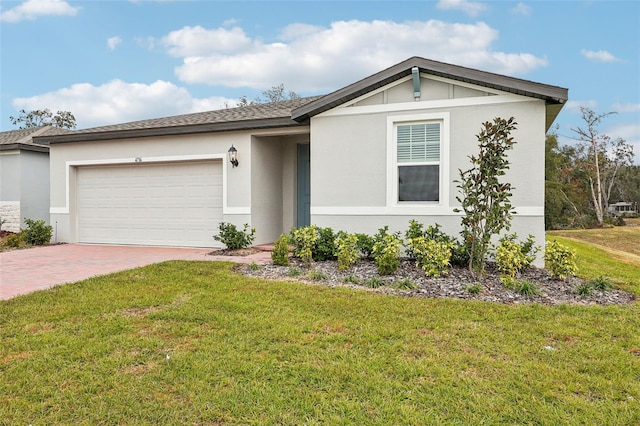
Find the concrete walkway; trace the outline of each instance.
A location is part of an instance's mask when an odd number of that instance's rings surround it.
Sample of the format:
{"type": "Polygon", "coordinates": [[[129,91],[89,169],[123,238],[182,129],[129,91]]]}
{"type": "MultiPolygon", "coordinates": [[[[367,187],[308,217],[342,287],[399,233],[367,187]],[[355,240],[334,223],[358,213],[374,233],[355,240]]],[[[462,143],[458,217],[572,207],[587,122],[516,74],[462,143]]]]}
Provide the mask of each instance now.
{"type": "Polygon", "coordinates": [[[64,244],[4,252],[0,253],[0,300],[5,300],[19,295],[65,283],[74,282],[92,277],[134,268],[169,260],[230,261],[241,263],[250,263],[265,264],[271,261],[269,251],[263,251],[243,257],[208,255],[213,249],[201,248],[182,248],[73,244],[64,244]]]}

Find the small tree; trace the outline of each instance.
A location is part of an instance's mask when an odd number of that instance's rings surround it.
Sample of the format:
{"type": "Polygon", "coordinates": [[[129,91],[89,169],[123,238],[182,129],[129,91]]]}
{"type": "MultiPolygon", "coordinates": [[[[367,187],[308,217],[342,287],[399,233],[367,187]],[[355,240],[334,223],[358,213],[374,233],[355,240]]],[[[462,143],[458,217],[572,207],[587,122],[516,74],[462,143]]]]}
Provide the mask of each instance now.
{"type": "Polygon", "coordinates": [[[19,129],[24,129],[37,127],[45,125],[50,125],[55,127],[71,129],[76,128],[76,120],[73,114],[67,111],[57,111],[54,115],[49,109],[39,110],[35,110],[27,112],[22,108],[18,117],[9,116],[10,120],[14,125],[19,125],[19,129]]]}
{"type": "Polygon", "coordinates": [[[477,135],[480,151],[478,155],[469,157],[473,166],[465,171],[459,170],[460,180],[456,181],[463,197],[455,197],[461,205],[461,209],[453,209],[457,212],[463,211],[462,225],[463,229],[461,233],[469,258],[469,268],[471,272],[484,270],[487,255],[490,245],[491,237],[498,234],[504,229],[509,230],[513,212],[510,200],[512,187],[510,183],[500,181],[500,177],[510,168],[506,153],[516,142],[511,135],[517,124],[512,116],[507,120],[497,117],[491,122],[483,123],[481,132],[477,135]]]}

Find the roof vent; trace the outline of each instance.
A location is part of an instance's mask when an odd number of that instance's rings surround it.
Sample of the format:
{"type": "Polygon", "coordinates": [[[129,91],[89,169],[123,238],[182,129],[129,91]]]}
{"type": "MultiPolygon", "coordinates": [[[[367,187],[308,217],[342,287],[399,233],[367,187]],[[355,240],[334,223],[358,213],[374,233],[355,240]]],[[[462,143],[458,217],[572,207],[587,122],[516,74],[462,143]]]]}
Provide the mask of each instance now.
{"type": "Polygon", "coordinates": [[[419,101],[421,96],[420,85],[420,81],[419,68],[414,66],[411,70],[413,78],[413,82],[414,96],[415,101],[419,101]]]}

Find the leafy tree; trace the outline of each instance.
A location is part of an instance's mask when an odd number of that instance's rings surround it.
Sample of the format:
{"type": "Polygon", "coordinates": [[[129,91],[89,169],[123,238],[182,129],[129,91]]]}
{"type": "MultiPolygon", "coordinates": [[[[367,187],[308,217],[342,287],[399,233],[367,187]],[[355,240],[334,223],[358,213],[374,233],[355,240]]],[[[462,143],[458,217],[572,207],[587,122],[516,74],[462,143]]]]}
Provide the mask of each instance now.
{"type": "Polygon", "coordinates": [[[54,115],[49,109],[26,111],[23,109],[19,111],[20,115],[18,117],[10,116],[9,118],[13,125],[18,125],[20,129],[32,128],[45,125],[49,125],[60,128],[73,129],[76,127],[76,120],[73,114],[67,111],[57,111],[54,115]]]}
{"type": "Polygon", "coordinates": [[[512,186],[507,182],[501,182],[500,177],[505,175],[505,171],[510,168],[506,153],[516,142],[511,135],[517,124],[513,117],[506,120],[497,116],[493,121],[483,123],[481,131],[477,136],[480,150],[478,156],[470,156],[472,167],[465,171],[459,170],[460,180],[456,181],[463,197],[456,197],[462,209],[454,209],[458,212],[463,211],[462,225],[463,229],[461,233],[469,258],[469,268],[471,272],[484,270],[486,259],[492,236],[500,233],[503,229],[509,230],[513,211],[510,201],[512,186]]]}
{"type": "Polygon", "coordinates": [[[267,90],[262,92],[262,95],[267,99],[263,100],[262,98],[258,97],[252,100],[248,99],[247,96],[241,96],[236,105],[236,107],[243,107],[261,104],[264,103],[269,103],[280,102],[288,100],[298,99],[301,97],[293,91],[286,91],[283,84],[279,84],[281,85],[273,86],[267,90]]]}
{"type": "Polygon", "coordinates": [[[599,226],[604,225],[604,217],[613,191],[620,182],[620,172],[624,167],[633,165],[633,147],[622,138],[612,139],[606,135],[599,133],[597,128],[604,118],[614,113],[596,114],[592,109],[581,107],[582,118],[585,123],[586,127],[578,127],[571,130],[577,135],[578,143],[576,147],[576,159],[583,172],[590,195],[593,209],[599,226]]]}

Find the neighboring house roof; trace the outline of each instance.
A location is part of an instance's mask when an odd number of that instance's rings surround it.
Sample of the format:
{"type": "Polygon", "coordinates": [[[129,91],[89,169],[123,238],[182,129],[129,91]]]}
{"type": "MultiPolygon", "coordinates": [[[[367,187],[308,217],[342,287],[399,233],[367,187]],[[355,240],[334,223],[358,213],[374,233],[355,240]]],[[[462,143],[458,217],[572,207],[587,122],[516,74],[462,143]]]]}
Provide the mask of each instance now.
{"type": "Polygon", "coordinates": [[[50,136],[70,133],[72,131],[55,127],[48,125],[31,128],[0,132],[0,151],[15,150],[23,150],[43,152],[49,152],[49,147],[47,144],[40,141],[35,142],[32,138],[40,136],[50,136]]]}
{"type": "Polygon", "coordinates": [[[75,131],[71,134],[67,134],[63,137],[39,138],[39,142],[55,143],[64,142],[87,141],[140,137],[217,132],[223,131],[300,126],[300,122],[292,120],[291,116],[294,109],[316,100],[320,97],[314,96],[291,100],[211,111],[173,116],[98,127],[75,131]]]}
{"type": "Polygon", "coordinates": [[[292,119],[301,121],[342,104],[388,84],[400,78],[410,75],[413,67],[418,67],[420,71],[429,74],[506,92],[545,100],[547,105],[546,126],[548,130],[568,98],[568,89],[478,70],[417,57],[412,57],[402,62],[305,105],[295,110],[292,119]]]}
{"type": "Polygon", "coordinates": [[[502,91],[544,100],[546,104],[546,130],[550,127],[564,104],[568,98],[568,89],[440,62],[418,57],[412,57],[396,65],[327,95],[302,98],[278,102],[152,119],[92,128],[57,136],[42,135],[37,137],[37,142],[42,144],[117,139],[241,130],[290,127],[306,125],[309,119],[314,116],[379,88],[410,74],[413,67],[418,67],[420,71],[429,74],[502,91]]]}

